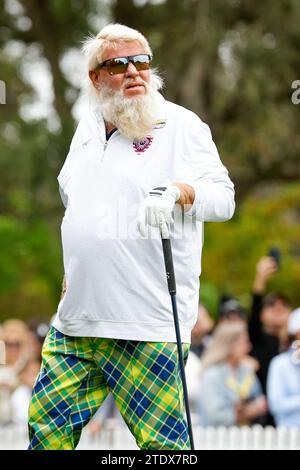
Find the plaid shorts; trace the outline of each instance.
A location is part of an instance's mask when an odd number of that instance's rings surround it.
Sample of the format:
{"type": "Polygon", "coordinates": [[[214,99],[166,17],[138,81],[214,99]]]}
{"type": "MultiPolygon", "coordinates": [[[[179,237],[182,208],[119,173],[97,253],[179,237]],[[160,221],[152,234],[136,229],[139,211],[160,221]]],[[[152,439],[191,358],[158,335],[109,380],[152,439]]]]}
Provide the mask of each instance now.
{"type": "MultiPolygon", "coordinates": [[[[154,449],[185,450],[190,449],[188,433],[184,415],[183,389],[178,361],[177,343],[132,341],[113,339],[66,336],[52,326],[43,345],[41,369],[34,386],[29,411],[29,433],[31,450],[54,449],[66,450],[76,448],[79,441],[82,429],[90,420],[111,391],[122,416],[141,449],[154,449]]],[[[183,344],[183,353],[186,362],[189,351],[189,344],[183,344]]]]}

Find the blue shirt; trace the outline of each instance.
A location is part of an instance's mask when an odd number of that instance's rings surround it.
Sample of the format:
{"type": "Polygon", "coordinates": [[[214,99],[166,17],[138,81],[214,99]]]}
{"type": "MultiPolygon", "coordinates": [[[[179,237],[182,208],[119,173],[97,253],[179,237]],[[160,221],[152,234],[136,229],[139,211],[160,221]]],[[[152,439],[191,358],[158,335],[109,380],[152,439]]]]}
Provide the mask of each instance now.
{"type": "Polygon", "coordinates": [[[291,349],[289,351],[281,354],[274,358],[271,362],[268,376],[267,387],[267,393],[270,410],[274,417],[277,426],[294,427],[300,427],[300,360],[296,361],[295,350],[291,349]]]}
{"type": "Polygon", "coordinates": [[[255,374],[248,366],[241,364],[234,370],[226,363],[219,363],[208,368],[204,371],[201,382],[198,403],[198,410],[200,422],[202,426],[232,426],[236,424],[236,405],[242,402],[251,401],[263,395],[261,387],[255,374]]]}

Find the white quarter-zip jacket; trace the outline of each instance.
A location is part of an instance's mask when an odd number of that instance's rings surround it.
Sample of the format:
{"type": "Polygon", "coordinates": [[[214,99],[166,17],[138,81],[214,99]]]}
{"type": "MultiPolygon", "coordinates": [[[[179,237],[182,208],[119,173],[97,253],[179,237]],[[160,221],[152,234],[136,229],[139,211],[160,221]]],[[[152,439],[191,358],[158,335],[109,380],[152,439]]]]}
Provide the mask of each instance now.
{"type": "Polygon", "coordinates": [[[234,210],[234,188],[227,171],[220,159],[209,129],[193,112],[161,98],[158,119],[150,135],[139,142],[132,142],[117,131],[106,141],[105,125],[100,111],[91,109],[81,120],[74,135],[67,158],[58,177],[60,193],[66,208],[61,227],[64,265],[67,287],[65,295],[59,304],[53,325],[66,335],[110,338],[143,341],[176,342],[176,337],[171,302],[168,290],[160,236],[158,228],[150,227],[148,237],[144,238],[139,234],[137,227],[137,213],[140,204],[154,187],[165,186],[173,182],[187,183],[193,186],[196,196],[192,208],[184,213],[177,206],[174,212],[174,223],[171,229],[171,240],[177,289],[177,302],[182,341],[190,344],[191,330],[197,319],[199,295],[199,282],[204,221],[224,221],[232,217],[234,210]]]}

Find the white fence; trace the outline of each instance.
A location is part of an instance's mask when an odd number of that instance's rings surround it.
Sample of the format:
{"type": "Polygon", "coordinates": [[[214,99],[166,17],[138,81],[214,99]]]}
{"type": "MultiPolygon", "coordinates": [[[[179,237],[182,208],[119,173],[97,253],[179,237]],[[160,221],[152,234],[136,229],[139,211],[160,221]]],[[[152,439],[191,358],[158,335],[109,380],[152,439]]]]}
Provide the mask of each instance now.
{"type": "MultiPolygon", "coordinates": [[[[276,429],[271,427],[264,428],[258,426],[237,428],[236,427],[226,428],[202,428],[198,426],[194,426],[193,430],[194,434],[195,448],[201,450],[300,450],[300,428],[294,428],[289,429],[281,428],[276,429]]],[[[137,449],[134,439],[125,427],[105,428],[98,437],[92,437],[84,431],[77,450],[122,450],[137,449]]],[[[26,430],[19,427],[8,426],[0,428],[0,450],[8,449],[27,449],[28,441],[26,430]]]]}

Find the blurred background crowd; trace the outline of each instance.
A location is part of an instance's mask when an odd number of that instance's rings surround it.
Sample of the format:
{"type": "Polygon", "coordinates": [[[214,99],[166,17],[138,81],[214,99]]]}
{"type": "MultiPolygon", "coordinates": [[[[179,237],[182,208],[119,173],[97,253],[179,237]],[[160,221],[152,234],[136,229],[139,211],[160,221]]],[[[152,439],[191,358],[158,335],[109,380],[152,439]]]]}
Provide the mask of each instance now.
{"type": "MultiPolygon", "coordinates": [[[[225,296],[220,300],[218,317],[215,321],[203,303],[199,304],[198,319],[192,332],[192,344],[186,368],[188,388],[193,421],[203,427],[240,426],[258,424],[265,426],[300,427],[300,308],[293,308],[289,300],[282,292],[268,292],[268,282],[280,269],[279,252],[274,250],[274,256],[265,256],[258,261],[251,291],[252,302],[250,312],[246,311],[237,298],[225,296]]],[[[26,428],[28,407],[32,388],[40,367],[42,344],[50,326],[35,319],[24,322],[18,319],[9,319],[3,322],[0,331],[0,340],[3,363],[0,367],[0,425],[16,424],[26,428]]],[[[87,432],[93,436],[99,434],[106,425],[124,426],[111,394],[87,427],[87,432]]]]}
{"type": "MultiPolygon", "coordinates": [[[[210,126],[222,159],[235,183],[237,209],[232,221],[222,224],[206,223],[202,266],[199,317],[193,332],[192,345],[187,365],[187,376],[194,420],[204,426],[254,424],[300,427],[299,319],[300,291],[300,182],[299,88],[300,84],[300,10],[297,0],[285,0],[257,2],[251,0],[69,0],[64,2],[53,0],[0,0],[0,175],[0,358],[6,364],[0,365],[0,426],[15,423],[26,425],[27,408],[33,382],[39,368],[42,344],[60,296],[63,273],[60,234],[60,226],[63,213],[56,178],[65,159],[74,129],[86,106],[81,86],[85,68],[79,46],[89,33],[96,33],[108,22],[119,22],[140,30],[150,40],[154,53],[154,61],[165,82],[164,97],[195,111],[210,126]]],[[[120,422],[111,396],[90,425],[90,433],[98,433],[107,422],[120,422]]]]}

